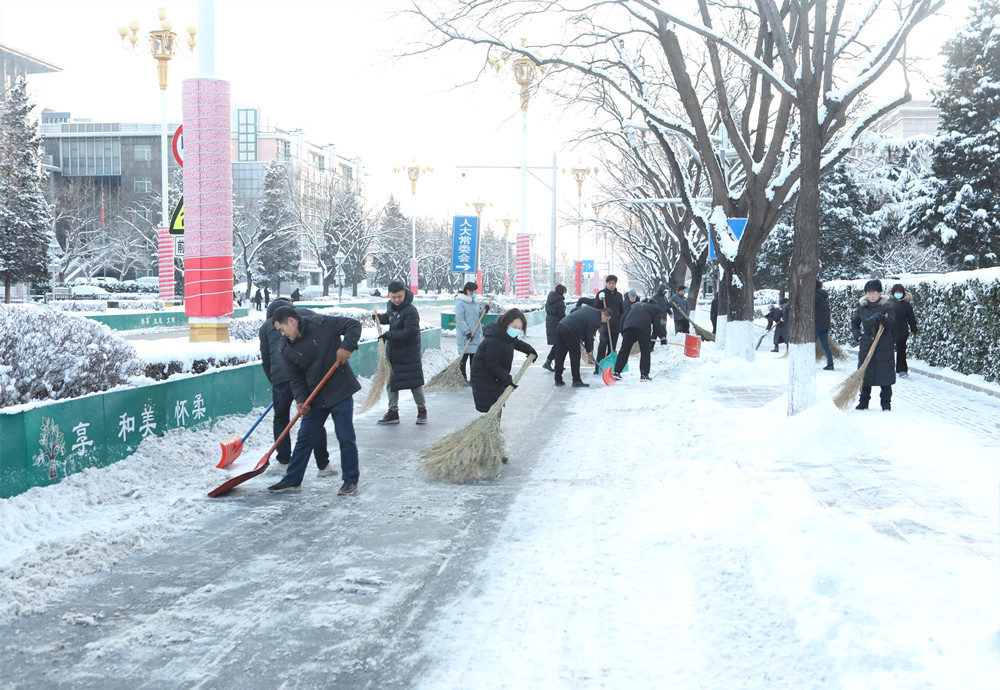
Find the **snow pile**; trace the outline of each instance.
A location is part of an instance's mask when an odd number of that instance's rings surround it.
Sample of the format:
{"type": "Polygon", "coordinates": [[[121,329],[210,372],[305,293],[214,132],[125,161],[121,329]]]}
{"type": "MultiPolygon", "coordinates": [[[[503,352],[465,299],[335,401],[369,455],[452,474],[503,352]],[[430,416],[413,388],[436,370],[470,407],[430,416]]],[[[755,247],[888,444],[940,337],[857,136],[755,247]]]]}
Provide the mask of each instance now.
{"type": "Polygon", "coordinates": [[[107,312],[108,306],[106,301],[96,300],[57,300],[48,303],[46,306],[51,309],[64,312],[85,312],[89,313],[96,312],[107,312]]]}
{"type": "Polygon", "coordinates": [[[165,308],[164,301],[157,299],[138,299],[130,296],[127,298],[121,298],[116,303],[118,309],[126,310],[149,311],[163,311],[165,308]]]}
{"type": "Polygon", "coordinates": [[[109,389],[127,382],[129,377],[141,374],[142,364],[131,345],[106,326],[91,320],[29,305],[4,305],[0,310],[0,408],[40,400],[50,400],[70,398],[109,389]]]}

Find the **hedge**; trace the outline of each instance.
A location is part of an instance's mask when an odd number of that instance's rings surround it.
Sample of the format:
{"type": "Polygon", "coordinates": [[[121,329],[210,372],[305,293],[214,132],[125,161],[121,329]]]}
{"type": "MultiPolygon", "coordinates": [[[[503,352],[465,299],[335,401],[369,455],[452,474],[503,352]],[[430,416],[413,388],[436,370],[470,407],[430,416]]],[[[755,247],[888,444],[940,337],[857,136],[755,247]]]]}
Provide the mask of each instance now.
{"type": "MultiPolygon", "coordinates": [[[[887,293],[895,283],[902,283],[911,294],[918,331],[916,336],[911,335],[907,345],[908,354],[933,366],[948,367],[962,374],[983,376],[988,381],[1000,381],[1000,268],[931,275],[916,275],[881,279],[887,293]]],[[[830,294],[831,316],[831,333],[838,342],[851,342],[850,333],[851,317],[863,292],[865,280],[832,282],[825,284],[830,294]]]]}

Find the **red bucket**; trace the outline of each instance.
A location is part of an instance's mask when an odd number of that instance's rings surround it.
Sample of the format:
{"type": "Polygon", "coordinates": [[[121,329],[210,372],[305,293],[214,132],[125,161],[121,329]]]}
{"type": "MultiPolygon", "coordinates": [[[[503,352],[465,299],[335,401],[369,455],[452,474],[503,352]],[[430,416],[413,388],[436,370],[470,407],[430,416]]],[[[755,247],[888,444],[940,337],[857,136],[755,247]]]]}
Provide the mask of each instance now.
{"type": "Polygon", "coordinates": [[[698,358],[700,355],[701,338],[697,336],[686,334],[685,339],[685,348],[684,350],[685,356],[692,358],[698,358]]]}

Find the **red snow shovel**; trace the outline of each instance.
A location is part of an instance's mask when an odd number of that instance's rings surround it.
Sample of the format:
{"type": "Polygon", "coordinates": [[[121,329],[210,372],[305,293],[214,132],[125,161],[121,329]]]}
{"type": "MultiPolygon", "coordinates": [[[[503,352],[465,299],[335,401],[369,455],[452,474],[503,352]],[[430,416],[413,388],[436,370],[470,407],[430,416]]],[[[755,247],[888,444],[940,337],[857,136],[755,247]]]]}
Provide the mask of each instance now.
{"type": "MultiPolygon", "coordinates": [[[[297,412],[271,447],[252,469],[231,478],[208,493],[208,497],[217,497],[229,492],[233,488],[256,476],[262,474],[269,465],[269,459],[280,443],[289,433],[303,413],[297,412]]],[[[340,362],[335,362],[325,376],[317,385],[303,405],[308,406],[339,366],[340,362]]]]}
{"type": "Polygon", "coordinates": [[[243,437],[235,436],[220,443],[222,454],[222,458],[216,468],[225,468],[234,462],[241,454],[243,450],[243,445],[268,413],[273,407],[273,401],[243,437]]]}

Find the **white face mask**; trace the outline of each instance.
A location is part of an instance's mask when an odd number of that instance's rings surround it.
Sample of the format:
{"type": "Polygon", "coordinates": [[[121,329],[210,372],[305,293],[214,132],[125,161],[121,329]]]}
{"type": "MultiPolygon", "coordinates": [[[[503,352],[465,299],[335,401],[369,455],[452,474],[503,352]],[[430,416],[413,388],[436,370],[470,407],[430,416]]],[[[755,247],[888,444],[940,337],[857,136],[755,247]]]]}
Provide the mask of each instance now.
{"type": "Polygon", "coordinates": [[[506,331],[508,335],[512,338],[517,338],[521,334],[521,330],[513,327],[508,327],[507,331],[506,331]]]}
{"type": "Polygon", "coordinates": [[[894,297],[897,299],[902,299],[904,295],[901,293],[894,293],[894,297]]]}

